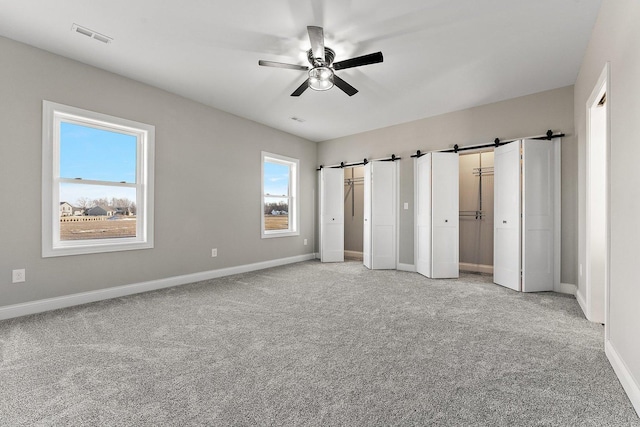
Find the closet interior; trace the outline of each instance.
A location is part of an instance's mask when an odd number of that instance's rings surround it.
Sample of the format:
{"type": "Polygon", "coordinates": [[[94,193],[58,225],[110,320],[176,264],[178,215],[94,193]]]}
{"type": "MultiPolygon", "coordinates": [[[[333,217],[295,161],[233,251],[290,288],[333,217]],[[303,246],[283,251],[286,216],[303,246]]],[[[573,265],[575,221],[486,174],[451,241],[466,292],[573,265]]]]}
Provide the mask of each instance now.
{"type": "Polygon", "coordinates": [[[493,274],[494,199],[494,151],[480,152],[459,155],[459,255],[460,271],[493,274]]]}
{"type": "Polygon", "coordinates": [[[363,239],[364,217],[364,166],[345,168],[344,173],[344,258],[352,260],[363,260],[363,239]]]}

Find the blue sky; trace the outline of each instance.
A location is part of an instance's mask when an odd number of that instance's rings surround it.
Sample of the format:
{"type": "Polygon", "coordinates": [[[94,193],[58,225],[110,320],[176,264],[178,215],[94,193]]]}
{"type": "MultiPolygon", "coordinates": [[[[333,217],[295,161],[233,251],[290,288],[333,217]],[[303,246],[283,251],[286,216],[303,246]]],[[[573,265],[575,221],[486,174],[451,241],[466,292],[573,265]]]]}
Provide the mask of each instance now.
{"type": "Polygon", "coordinates": [[[265,194],[269,193],[271,195],[288,195],[289,170],[288,166],[276,163],[266,162],[264,164],[264,188],[265,194]]]}
{"type": "MultiPolygon", "coordinates": [[[[60,177],[65,178],[119,182],[135,183],[136,175],[136,155],[137,141],[135,136],[97,129],[72,123],[62,122],[60,126],[60,177]]],[[[127,198],[135,202],[135,189],[128,188],[64,183],[60,185],[60,201],[67,201],[73,205],[81,196],[91,199],[104,198],[127,198]]]]}

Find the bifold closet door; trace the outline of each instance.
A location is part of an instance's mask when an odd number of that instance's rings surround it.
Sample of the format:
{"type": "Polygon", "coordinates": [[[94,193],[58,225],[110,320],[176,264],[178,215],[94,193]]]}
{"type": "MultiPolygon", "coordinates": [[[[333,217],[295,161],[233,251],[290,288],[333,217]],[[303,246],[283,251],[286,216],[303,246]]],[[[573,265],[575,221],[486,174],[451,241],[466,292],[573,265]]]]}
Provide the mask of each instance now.
{"type": "Polygon", "coordinates": [[[397,204],[397,164],[393,162],[371,162],[365,165],[364,198],[365,207],[364,213],[363,248],[363,262],[366,267],[373,269],[395,269],[397,254],[396,242],[397,204]]]}
{"type": "Polygon", "coordinates": [[[555,279],[554,269],[556,256],[555,239],[556,195],[559,190],[556,177],[556,162],[560,159],[555,150],[561,145],[554,140],[547,141],[541,140],[523,140],[522,145],[522,180],[523,184],[522,205],[522,292],[553,291],[555,279]]]}
{"type": "Polygon", "coordinates": [[[520,170],[521,166],[520,151],[520,141],[516,141],[496,148],[494,152],[494,283],[519,291],[521,290],[521,283],[520,278],[521,272],[520,209],[521,191],[520,170]]]}
{"type": "Polygon", "coordinates": [[[415,257],[416,271],[424,276],[431,277],[432,266],[431,247],[431,218],[432,214],[431,207],[431,164],[432,154],[428,153],[416,159],[415,166],[416,185],[415,194],[416,217],[415,250],[416,252],[415,257]]]}
{"type": "Polygon", "coordinates": [[[494,170],[494,282],[512,289],[525,292],[552,291],[560,281],[559,238],[560,212],[559,208],[560,186],[560,140],[525,140],[513,142],[495,149],[494,170]]]}
{"type": "Polygon", "coordinates": [[[433,152],[420,157],[416,162],[416,181],[417,237],[417,255],[416,268],[419,273],[431,278],[459,278],[459,157],[457,153],[445,153],[433,152]]]}
{"type": "Polygon", "coordinates": [[[321,262],[344,262],[344,256],[344,173],[343,169],[337,168],[323,168],[320,172],[320,209],[321,213],[320,224],[320,252],[321,262]]]}
{"type": "Polygon", "coordinates": [[[431,191],[432,195],[432,278],[459,278],[459,157],[457,153],[432,153],[432,178],[433,186],[431,191]]]}

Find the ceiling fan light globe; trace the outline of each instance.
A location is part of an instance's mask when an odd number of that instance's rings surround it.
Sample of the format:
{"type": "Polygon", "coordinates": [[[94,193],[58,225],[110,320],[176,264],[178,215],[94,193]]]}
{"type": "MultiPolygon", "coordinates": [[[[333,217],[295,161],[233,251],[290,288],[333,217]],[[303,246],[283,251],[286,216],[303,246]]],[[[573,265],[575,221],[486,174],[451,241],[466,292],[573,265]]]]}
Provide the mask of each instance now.
{"type": "Polygon", "coordinates": [[[334,85],[333,72],[330,68],[322,66],[318,66],[320,67],[315,67],[309,70],[309,87],[314,90],[319,91],[323,91],[331,89],[334,85]]]}

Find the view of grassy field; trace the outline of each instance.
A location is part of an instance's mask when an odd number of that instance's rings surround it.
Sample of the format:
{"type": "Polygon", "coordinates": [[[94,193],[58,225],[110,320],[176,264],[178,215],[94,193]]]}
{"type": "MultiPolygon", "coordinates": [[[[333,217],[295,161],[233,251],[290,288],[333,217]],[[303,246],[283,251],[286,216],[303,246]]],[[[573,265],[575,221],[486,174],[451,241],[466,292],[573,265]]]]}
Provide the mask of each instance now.
{"type": "Polygon", "coordinates": [[[71,240],[105,239],[110,238],[136,237],[136,218],[132,219],[124,219],[97,221],[65,222],[60,222],[60,241],[71,240]]]}
{"type": "Polygon", "coordinates": [[[265,230],[287,230],[289,225],[288,222],[288,215],[264,215],[265,225],[265,230]]]}
{"type": "MultiPolygon", "coordinates": [[[[136,222],[135,218],[98,221],[60,222],[60,241],[73,240],[79,240],[100,239],[130,237],[136,237],[136,222]]],[[[289,225],[287,215],[265,215],[265,230],[287,230],[289,225]]]]}

